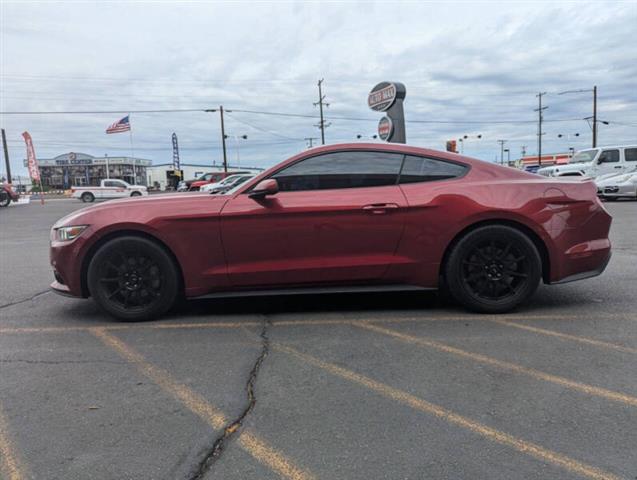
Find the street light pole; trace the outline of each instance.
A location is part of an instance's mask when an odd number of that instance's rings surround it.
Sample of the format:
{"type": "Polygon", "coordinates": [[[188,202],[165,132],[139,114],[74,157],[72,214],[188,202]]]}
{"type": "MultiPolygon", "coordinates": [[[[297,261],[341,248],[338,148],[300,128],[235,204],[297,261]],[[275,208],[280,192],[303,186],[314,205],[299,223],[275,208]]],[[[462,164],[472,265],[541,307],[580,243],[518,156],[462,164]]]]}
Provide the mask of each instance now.
{"type": "Polygon", "coordinates": [[[504,148],[504,144],[508,141],[506,140],[497,140],[501,147],[501,151],[500,162],[503,166],[504,163],[503,160],[504,148]]]}
{"type": "Polygon", "coordinates": [[[597,145],[597,86],[593,86],[593,119],[592,142],[592,146],[594,149],[597,145]]]}
{"type": "MultiPolygon", "coordinates": [[[[589,120],[592,118],[592,146],[594,149],[597,145],[597,132],[598,134],[597,125],[598,121],[597,116],[597,87],[596,85],[591,89],[586,89],[570,90],[559,92],[558,95],[574,93],[591,92],[592,90],[593,96],[593,113],[592,117],[587,117],[586,116],[585,120],[589,120]]],[[[605,121],[601,123],[606,123],[605,121]]]]}

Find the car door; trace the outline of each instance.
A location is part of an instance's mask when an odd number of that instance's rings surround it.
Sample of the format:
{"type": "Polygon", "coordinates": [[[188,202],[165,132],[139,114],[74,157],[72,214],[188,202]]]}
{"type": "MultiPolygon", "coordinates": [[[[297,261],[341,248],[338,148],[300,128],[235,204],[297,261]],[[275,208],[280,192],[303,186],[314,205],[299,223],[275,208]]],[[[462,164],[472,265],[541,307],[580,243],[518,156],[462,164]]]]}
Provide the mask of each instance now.
{"type": "Polygon", "coordinates": [[[597,160],[598,166],[597,170],[596,175],[600,175],[608,173],[622,173],[624,166],[623,168],[624,163],[621,161],[619,149],[603,149],[600,154],[597,160]]]}
{"type": "Polygon", "coordinates": [[[340,151],[307,157],[274,173],[271,177],[277,180],[280,190],[277,194],[260,199],[251,198],[248,192],[243,192],[227,202],[221,214],[221,230],[230,281],[234,286],[257,287],[380,281],[393,259],[402,234],[406,201],[397,183],[403,155],[396,153],[365,151],[340,151]]]}

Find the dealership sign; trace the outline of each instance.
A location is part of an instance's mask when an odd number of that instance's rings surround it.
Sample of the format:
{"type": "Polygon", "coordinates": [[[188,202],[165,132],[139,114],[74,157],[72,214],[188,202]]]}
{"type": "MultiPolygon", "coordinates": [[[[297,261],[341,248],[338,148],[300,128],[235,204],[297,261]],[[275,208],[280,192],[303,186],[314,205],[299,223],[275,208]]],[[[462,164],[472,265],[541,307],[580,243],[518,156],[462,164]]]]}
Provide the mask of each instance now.
{"type": "Polygon", "coordinates": [[[378,127],[378,134],[380,139],[385,141],[392,135],[393,131],[393,124],[392,120],[388,117],[384,115],[379,122],[378,127]]]}
{"type": "Polygon", "coordinates": [[[406,95],[406,89],[403,83],[397,82],[389,82],[385,81],[379,83],[369,92],[367,102],[370,109],[379,112],[386,112],[386,115],[379,121],[378,128],[378,134],[381,139],[388,142],[399,143],[406,143],[405,123],[403,107],[403,101],[406,95]]]}
{"type": "Polygon", "coordinates": [[[382,82],[377,84],[368,95],[368,105],[370,109],[383,112],[388,110],[393,105],[396,100],[396,94],[397,90],[395,84],[388,82],[382,82]]]}

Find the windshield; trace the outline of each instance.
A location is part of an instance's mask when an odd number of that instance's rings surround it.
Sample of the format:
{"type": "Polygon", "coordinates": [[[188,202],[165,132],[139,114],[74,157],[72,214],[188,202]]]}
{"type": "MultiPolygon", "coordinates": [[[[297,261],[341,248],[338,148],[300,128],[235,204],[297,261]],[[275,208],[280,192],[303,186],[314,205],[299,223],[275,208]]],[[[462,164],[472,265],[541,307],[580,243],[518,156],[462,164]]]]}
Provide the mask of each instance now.
{"type": "Polygon", "coordinates": [[[253,176],[248,176],[246,177],[241,179],[238,183],[228,190],[222,193],[225,194],[232,194],[237,191],[240,187],[242,187],[245,182],[253,178],[253,176]]]}
{"type": "Polygon", "coordinates": [[[234,176],[230,176],[219,182],[220,185],[226,185],[231,184],[235,181],[237,180],[238,176],[232,175],[234,176]]]}
{"type": "Polygon", "coordinates": [[[598,151],[595,149],[590,150],[586,150],[578,152],[569,160],[569,163],[590,162],[593,161],[598,151]]]}

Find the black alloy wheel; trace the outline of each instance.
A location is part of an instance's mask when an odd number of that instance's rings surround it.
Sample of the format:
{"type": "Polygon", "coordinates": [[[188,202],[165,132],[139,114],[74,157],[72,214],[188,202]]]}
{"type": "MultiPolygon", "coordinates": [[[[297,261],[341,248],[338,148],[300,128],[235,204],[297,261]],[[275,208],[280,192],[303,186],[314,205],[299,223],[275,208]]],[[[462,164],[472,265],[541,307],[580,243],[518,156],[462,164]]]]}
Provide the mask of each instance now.
{"type": "Polygon", "coordinates": [[[161,246],[146,238],[127,236],[113,239],[101,247],[93,257],[89,266],[88,277],[89,290],[96,302],[106,311],[119,319],[129,321],[148,320],[160,316],[175,304],[179,287],[179,274],[172,258],[161,246]]]}
{"type": "Polygon", "coordinates": [[[446,265],[446,279],[450,290],[454,298],[470,310],[487,313],[501,313],[509,311],[527,300],[536,290],[542,275],[541,258],[533,242],[523,233],[511,227],[500,225],[479,227],[460,239],[453,248],[446,265]]]}

